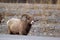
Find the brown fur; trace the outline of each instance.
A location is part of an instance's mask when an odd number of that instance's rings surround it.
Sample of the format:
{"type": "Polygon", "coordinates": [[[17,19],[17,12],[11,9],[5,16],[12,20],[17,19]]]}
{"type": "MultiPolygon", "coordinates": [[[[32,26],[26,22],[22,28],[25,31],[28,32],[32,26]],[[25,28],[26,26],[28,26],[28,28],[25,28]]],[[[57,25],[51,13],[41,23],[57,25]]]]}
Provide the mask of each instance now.
{"type": "Polygon", "coordinates": [[[15,20],[14,18],[7,21],[10,21],[7,23],[8,27],[8,31],[10,34],[14,34],[27,35],[28,34],[31,27],[31,24],[30,24],[32,20],[31,16],[27,15],[28,14],[23,14],[21,18],[22,19],[19,19],[15,20]],[[27,19],[23,19],[23,17],[26,18],[27,19]],[[25,16],[26,16],[27,17],[25,17],[25,16]]]}

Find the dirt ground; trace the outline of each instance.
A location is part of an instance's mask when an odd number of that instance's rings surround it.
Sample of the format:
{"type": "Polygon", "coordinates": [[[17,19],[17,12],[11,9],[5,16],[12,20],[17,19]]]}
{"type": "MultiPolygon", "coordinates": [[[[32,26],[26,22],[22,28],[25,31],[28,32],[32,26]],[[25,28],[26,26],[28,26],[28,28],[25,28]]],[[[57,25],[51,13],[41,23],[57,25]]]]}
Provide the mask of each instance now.
{"type": "MultiPolygon", "coordinates": [[[[60,24],[58,23],[53,23],[48,21],[40,20],[36,22],[32,25],[32,26],[30,31],[28,35],[31,36],[51,36],[56,37],[60,37],[60,24]],[[47,22],[48,22],[48,23],[47,24],[47,22]]],[[[5,21],[0,24],[0,33],[3,34],[9,34],[7,32],[8,28],[6,24],[7,20],[13,17],[18,17],[16,16],[8,16],[10,17],[5,17],[4,20],[5,21]]],[[[35,19],[36,21],[36,18],[35,19]]]]}

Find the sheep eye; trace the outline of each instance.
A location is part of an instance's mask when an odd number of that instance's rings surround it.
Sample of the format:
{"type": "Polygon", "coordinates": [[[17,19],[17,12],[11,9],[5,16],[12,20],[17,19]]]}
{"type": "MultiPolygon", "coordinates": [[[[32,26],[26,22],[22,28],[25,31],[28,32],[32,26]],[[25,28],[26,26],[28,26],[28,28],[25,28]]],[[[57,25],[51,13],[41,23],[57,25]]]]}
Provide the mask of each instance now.
{"type": "Polygon", "coordinates": [[[27,20],[30,20],[30,18],[27,18],[27,20]]]}
{"type": "Polygon", "coordinates": [[[27,18],[28,20],[30,19],[28,18],[27,18]]]}

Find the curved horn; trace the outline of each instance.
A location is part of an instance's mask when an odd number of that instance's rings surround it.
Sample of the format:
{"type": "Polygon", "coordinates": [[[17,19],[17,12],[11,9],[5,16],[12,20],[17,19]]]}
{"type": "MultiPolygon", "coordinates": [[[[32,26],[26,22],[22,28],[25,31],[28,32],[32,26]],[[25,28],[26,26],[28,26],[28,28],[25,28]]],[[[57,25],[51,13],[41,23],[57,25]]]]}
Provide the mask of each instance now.
{"type": "Polygon", "coordinates": [[[33,16],[28,14],[24,14],[21,16],[23,17],[21,18],[26,17],[26,21],[27,19],[29,23],[32,21],[33,17],[33,16]]]}

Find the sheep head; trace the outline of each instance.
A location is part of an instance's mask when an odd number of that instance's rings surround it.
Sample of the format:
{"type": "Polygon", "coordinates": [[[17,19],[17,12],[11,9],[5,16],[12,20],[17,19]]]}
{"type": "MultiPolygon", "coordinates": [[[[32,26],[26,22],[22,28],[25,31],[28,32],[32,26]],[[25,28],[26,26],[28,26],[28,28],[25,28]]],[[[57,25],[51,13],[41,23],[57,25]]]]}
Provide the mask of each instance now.
{"type": "Polygon", "coordinates": [[[23,21],[27,21],[27,22],[32,24],[33,16],[28,14],[23,14],[21,17],[21,18],[23,21]]]}

